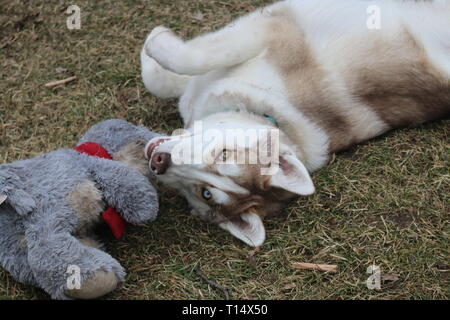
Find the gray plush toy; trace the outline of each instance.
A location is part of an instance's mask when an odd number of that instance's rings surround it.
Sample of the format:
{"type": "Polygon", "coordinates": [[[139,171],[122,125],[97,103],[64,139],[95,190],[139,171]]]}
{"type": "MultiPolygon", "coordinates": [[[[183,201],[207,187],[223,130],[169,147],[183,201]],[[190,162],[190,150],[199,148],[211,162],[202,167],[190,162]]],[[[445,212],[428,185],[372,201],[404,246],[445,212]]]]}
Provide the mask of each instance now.
{"type": "Polygon", "coordinates": [[[143,127],[134,125],[122,120],[113,119],[101,122],[93,126],[82,138],[77,149],[60,149],[35,158],[0,165],[0,265],[12,274],[17,281],[42,288],[55,299],[81,298],[86,299],[99,297],[113,290],[124,281],[125,272],[119,262],[100,249],[101,245],[93,238],[92,227],[102,221],[102,216],[113,227],[120,229],[124,226],[121,218],[132,224],[141,224],[154,220],[158,210],[158,201],[156,192],[149,179],[151,174],[143,151],[146,142],[157,135],[143,127]],[[109,152],[113,160],[104,159],[109,152]],[[114,209],[121,213],[119,217],[114,209]]]}

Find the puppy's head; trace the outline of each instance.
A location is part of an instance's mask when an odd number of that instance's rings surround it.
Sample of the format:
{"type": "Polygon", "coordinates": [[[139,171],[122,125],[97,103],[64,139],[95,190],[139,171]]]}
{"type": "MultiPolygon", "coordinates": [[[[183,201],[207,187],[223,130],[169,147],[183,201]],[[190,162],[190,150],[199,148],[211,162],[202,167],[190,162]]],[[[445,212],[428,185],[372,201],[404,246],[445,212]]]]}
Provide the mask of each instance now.
{"type": "Polygon", "coordinates": [[[203,122],[192,129],[170,137],[156,137],[147,144],[145,152],[149,161],[150,168],[160,181],[180,191],[186,198],[192,207],[191,213],[218,225],[249,245],[259,246],[265,241],[265,229],[262,221],[264,217],[277,211],[290,199],[297,195],[308,195],[314,193],[314,187],[308,172],[289,145],[281,141],[279,129],[266,125],[257,126],[247,123],[221,121],[209,126],[203,122]]]}

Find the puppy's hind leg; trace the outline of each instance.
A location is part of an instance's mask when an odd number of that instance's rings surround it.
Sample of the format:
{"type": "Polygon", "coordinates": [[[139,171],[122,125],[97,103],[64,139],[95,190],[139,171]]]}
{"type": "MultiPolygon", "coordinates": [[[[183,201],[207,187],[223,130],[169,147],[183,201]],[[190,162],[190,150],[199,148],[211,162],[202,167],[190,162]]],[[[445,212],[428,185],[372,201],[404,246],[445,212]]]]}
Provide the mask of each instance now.
{"type": "Polygon", "coordinates": [[[188,83],[191,77],[184,75],[179,75],[163,68],[152,58],[147,55],[144,48],[141,52],[141,74],[145,87],[154,95],[160,98],[178,98],[183,94],[188,83]]]}

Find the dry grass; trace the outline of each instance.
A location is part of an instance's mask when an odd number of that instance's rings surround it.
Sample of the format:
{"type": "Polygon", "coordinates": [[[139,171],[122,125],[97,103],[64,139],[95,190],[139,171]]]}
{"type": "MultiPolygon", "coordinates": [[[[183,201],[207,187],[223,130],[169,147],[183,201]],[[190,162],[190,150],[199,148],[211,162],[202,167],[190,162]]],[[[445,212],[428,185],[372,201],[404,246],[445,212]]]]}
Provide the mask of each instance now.
{"type": "MultiPolygon", "coordinates": [[[[449,121],[443,121],[411,129],[399,130],[338,155],[332,163],[313,177],[318,190],[314,196],[293,202],[280,216],[267,222],[267,242],[256,253],[223,231],[188,216],[187,203],[173,191],[161,188],[161,210],[159,219],[148,227],[130,229],[122,241],[114,241],[106,234],[109,252],[125,266],[129,273],[125,287],[106,297],[112,299],[221,299],[223,294],[204,282],[194,271],[198,264],[205,275],[228,288],[232,299],[446,299],[450,298],[449,211],[449,121]],[[380,265],[384,274],[398,274],[398,281],[383,281],[381,290],[368,290],[365,284],[366,268],[373,263],[380,265]],[[292,269],[291,262],[311,262],[338,265],[338,274],[292,269]]],[[[225,1],[204,0],[200,1],[75,1],[82,9],[82,30],[68,30],[65,26],[65,8],[74,2],[48,1],[14,1],[0,0],[0,95],[0,162],[12,161],[38,155],[57,148],[71,146],[85,130],[99,120],[118,117],[167,133],[182,126],[174,101],[159,101],[146,92],[141,82],[138,54],[146,34],[154,25],[165,24],[187,37],[219,27],[231,19],[268,1],[239,0],[225,1]],[[42,86],[49,81],[63,79],[73,75],[79,78],[63,87],[51,89],[42,86]]],[[[6,272],[0,270],[0,297],[10,299],[46,298],[42,291],[16,283],[6,272]]]]}

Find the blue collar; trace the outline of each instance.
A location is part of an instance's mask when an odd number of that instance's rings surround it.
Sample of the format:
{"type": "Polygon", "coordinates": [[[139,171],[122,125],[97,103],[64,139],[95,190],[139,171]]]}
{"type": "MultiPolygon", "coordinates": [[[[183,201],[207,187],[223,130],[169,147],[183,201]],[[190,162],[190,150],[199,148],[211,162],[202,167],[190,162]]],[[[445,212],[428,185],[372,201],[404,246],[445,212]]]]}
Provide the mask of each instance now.
{"type": "MultiPolygon", "coordinates": [[[[276,126],[278,127],[278,123],[276,119],[269,115],[264,113],[262,116],[267,120],[271,122],[276,126]]],[[[225,108],[221,111],[223,112],[234,111],[238,112],[240,111],[239,109],[229,108],[225,108]]]]}
{"type": "Polygon", "coordinates": [[[276,119],[271,116],[267,115],[268,114],[263,114],[263,115],[265,118],[266,119],[270,121],[275,125],[278,127],[278,123],[276,119]]]}

